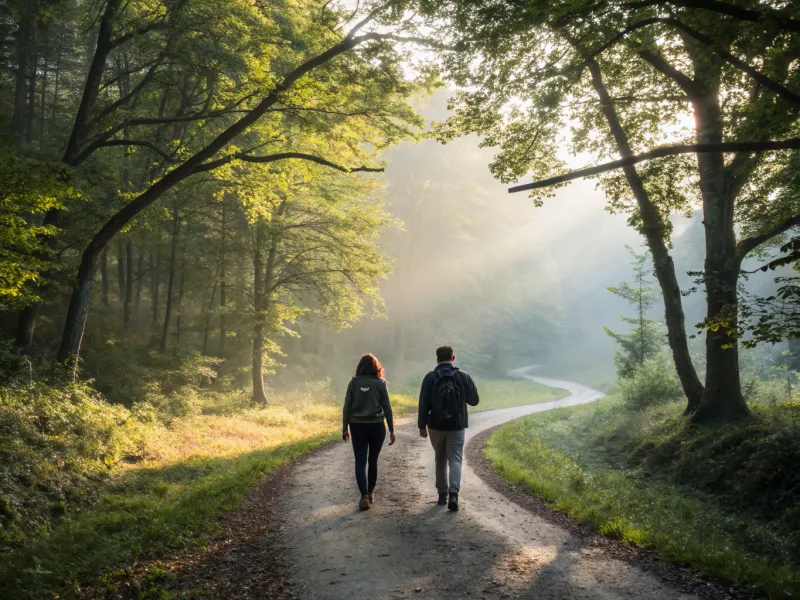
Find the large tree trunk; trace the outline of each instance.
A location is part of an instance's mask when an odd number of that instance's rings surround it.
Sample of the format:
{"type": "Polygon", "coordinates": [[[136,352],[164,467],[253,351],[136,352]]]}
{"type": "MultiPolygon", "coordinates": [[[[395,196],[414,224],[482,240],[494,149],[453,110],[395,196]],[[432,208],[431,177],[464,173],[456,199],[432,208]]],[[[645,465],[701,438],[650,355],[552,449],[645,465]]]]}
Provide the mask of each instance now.
{"type": "Polygon", "coordinates": [[[109,306],[109,292],[108,269],[107,265],[108,261],[107,254],[107,248],[104,248],[102,252],[100,266],[101,277],[102,293],[102,302],[105,307],[109,306]]]}
{"type": "Polygon", "coordinates": [[[262,264],[261,257],[263,237],[263,227],[262,223],[256,223],[256,236],[254,258],[254,275],[253,284],[254,306],[254,321],[252,363],[253,402],[257,404],[266,403],[266,397],[263,378],[263,338],[264,316],[262,312],[262,264]]]}
{"type": "MultiPolygon", "coordinates": [[[[665,227],[661,215],[651,201],[635,166],[627,166],[623,170],[629,185],[638,205],[642,222],[641,232],[645,238],[653,258],[654,268],[662,293],[669,344],[677,372],[690,407],[698,405],[702,397],[703,388],[691,359],[685,327],[685,317],[682,306],[681,290],[677,279],[673,260],[669,253],[665,238],[665,227]]],[[[626,134],[618,117],[611,98],[603,81],[599,65],[592,58],[587,63],[591,72],[593,85],[599,97],[602,109],[618,148],[620,155],[624,158],[633,154],[626,134]]]]}
{"type": "MultiPolygon", "coordinates": [[[[87,133],[90,115],[98,95],[107,58],[112,49],[112,28],[121,0],[107,0],[98,31],[97,42],[69,139],[62,158],[64,164],[74,166],[80,154],[80,147],[87,133]]],[[[61,361],[72,355],[77,356],[88,310],[88,300],[82,287],[87,284],[79,282],[73,292],[58,355],[61,361]],[[70,315],[78,320],[72,321],[70,315]],[[84,298],[87,303],[82,305],[84,298]]],[[[17,95],[22,92],[20,107],[24,107],[24,66],[28,59],[19,63],[22,73],[16,73],[23,78],[22,84],[15,92],[14,132],[20,135],[24,132],[24,108],[19,113],[17,95]],[[17,123],[18,112],[21,120],[17,123]]],[[[93,279],[99,253],[108,241],[98,245],[92,241],[84,252],[92,264],[90,276],[93,279]]],[[[38,309],[31,311],[24,311],[20,313],[19,329],[24,329],[33,333],[38,309]]],[[[58,225],[62,214],[61,209],[55,208],[47,212],[43,221],[44,225],[58,225]]],[[[29,15],[29,25],[33,27],[32,11],[23,11],[29,15]]],[[[22,6],[32,8],[32,2],[22,2],[22,6]]],[[[50,237],[47,244],[52,247],[54,240],[50,237]]],[[[87,261],[84,278],[90,265],[87,261]]],[[[91,292],[92,283],[88,284],[91,292]]],[[[29,35],[32,40],[32,30],[29,35]]]]}
{"type": "MultiPolygon", "coordinates": [[[[748,417],[750,412],[742,396],[738,357],[738,340],[728,333],[736,329],[738,305],[737,288],[740,264],[737,253],[734,225],[734,201],[726,192],[724,158],[722,153],[699,153],[697,157],[704,216],[706,257],[704,276],[707,301],[707,319],[711,322],[722,319],[726,322],[720,327],[706,329],[706,357],[707,361],[705,391],[692,419],[696,422],[720,419],[724,420],[748,417]]],[[[707,78],[705,94],[692,98],[695,115],[697,142],[702,143],[719,143],[723,137],[721,113],[719,104],[718,75],[707,78]]]]}
{"type": "Polygon", "coordinates": [[[160,345],[160,351],[165,352],[167,347],[167,343],[170,319],[173,306],[173,300],[176,272],[178,246],[179,218],[177,200],[173,207],[173,222],[172,235],[170,264],[164,320],[160,345]]]}
{"type": "Polygon", "coordinates": [[[79,268],[77,285],[72,292],[61,341],[57,357],[58,361],[64,363],[72,361],[76,367],[88,313],[88,309],[94,280],[94,274],[102,249],[90,245],[83,253],[81,263],[79,268]]]}
{"type": "Polygon", "coordinates": [[[126,267],[125,290],[124,299],[123,322],[126,327],[130,325],[133,290],[133,253],[132,240],[128,238],[126,245],[126,267]]]}

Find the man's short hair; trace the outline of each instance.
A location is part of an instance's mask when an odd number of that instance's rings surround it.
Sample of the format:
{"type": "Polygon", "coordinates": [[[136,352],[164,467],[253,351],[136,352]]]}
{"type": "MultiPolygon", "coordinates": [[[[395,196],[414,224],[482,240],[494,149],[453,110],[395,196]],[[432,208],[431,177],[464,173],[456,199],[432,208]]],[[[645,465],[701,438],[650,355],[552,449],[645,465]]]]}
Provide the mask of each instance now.
{"type": "Polygon", "coordinates": [[[453,348],[449,345],[443,345],[436,349],[437,362],[447,362],[451,361],[454,355],[453,348]]]}

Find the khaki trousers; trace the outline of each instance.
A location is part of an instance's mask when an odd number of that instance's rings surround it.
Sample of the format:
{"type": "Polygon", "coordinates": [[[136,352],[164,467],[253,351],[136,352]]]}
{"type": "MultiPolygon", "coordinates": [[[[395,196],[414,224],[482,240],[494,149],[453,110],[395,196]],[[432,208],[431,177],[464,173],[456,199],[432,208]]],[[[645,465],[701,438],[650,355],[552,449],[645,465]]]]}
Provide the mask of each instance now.
{"type": "Polygon", "coordinates": [[[465,429],[451,431],[428,429],[429,437],[435,453],[436,477],[436,487],[439,493],[443,494],[448,492],[458,494],[461,480],[465,429]],[[449,486],[448,483],[448,462],[449,464],[449,486]]]}

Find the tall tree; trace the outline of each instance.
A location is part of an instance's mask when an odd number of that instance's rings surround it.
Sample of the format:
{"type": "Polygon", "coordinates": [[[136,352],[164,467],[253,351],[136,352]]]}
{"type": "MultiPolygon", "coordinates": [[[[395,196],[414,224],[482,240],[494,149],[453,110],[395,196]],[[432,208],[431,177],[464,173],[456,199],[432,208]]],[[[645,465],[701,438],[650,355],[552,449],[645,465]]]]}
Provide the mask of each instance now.
{"type": "MultiPolygon", "coordinates": [[[[445,138],[468,131],[486,135],[486,144],[501,146],[493,168],[507,182],[530,172],[545,180],[514,189],[540,190],[569,180],[572,176],[550,177],[564,168],[555,151],[569,119],[577,124],[570,141],[576,150],[623,157],[607,166],[581,171],[575,175],[596,175],[622,167],[623,175],[601,176],[601,184],[609,195],[611,209],[630,212],[631,222],[647,239],[664,299],[669,342],[695,420],[746,417],[749,413],[740,391],[737,349],[737,283],[742,261],[748,253],[799,224],[800,217],[775,195],[759,219],[743,210],[749,200],[741,191],[756,180],[769,159],[749,151],[793,148],[794,140],[781,141],[798,122],[797,72],[787,68],[797,51],[798,39],[791,27],[772,27],[760,20],[727,19],[697,4],[614,3],[598,8],[567,0],[542,6],[537,2],[502,9],[484,2],[442,3],[438,15],[447,17],[442,37],[455,51],[445,57],[453,79],[473,87],[456,100],[458,115],[441,131],[445,138]],[[706,337],[706,385],[701,387],[688,353],[679,288],[669,252],[669,213],[690,210],[695,194],[702,198],[706,238],[705,291],[708,323],[723,321],[725,326],[709,326],[706,337]],[[737,216],[740,224],[751,223],[753,235],[735,239],[737,216]],[[673,142],[677,139],[695,141],[642,153],[658,144],[673,142]],[[687,100],[694,116],[694,132],[685,126],[687,100]],[[634,164],[656,157],[666,157],[636,170],[634,164]],[[728,148],[739,153],[726,164],[723,152],[728,148]],[[760,68],[751,67],[752,57],[760,57],[760,68]],[[696,153],[696,164],[685,158],[686,153],[696,153]],[[725,134],[736,140],[726,147],[725,134]]],[[[784,10],[783,20],[794,18],[784,10]]]]}
{"type": "MultiPolygon", "coordinates": [[[[307,42],[299,52],[286,54],[274,66],[276,71],[260,72],[246,89],[232,85],[229,92],[237,94],[236,109],[226,113],[229,122],[207,140],[200,141],[196,151],[176,160],[174,168],[158,176],[151,185],[109,218],[84,249],[58,356],[62,360],[77,353],[87,313],[94,272],[103,248],[113,236],[166,192],[191,177],[234,162],[267,163],[284,160],[306,160],[345,171],[370,168],[336,164],[314,153],[318,135],[334,132],[344,122],[349,122],[357,135],[338,139],[337,155],[360,161],[369,158],[370,152],[360,143],[372,136],[382,138],[379,144],[386,144],[410,134],[409,126],[418,124],[415,114],[401,99],[416,87],[405,78],[391,40],[398,39],[395,33],[360,32],[370,23],[397,21],[397,16],[384,6],[372,11],[346,35],[336,30],[345,12],[326,11],[321,17],[317,6],[295,7],[290,17],[296,17],[305,10],[314,17],[301,32],[307,42]],[[254,145],[252,150],[223,153],[231,142],[244,134],[251,136],[254,145]],[[266,144],[283,142],[284,151],[263,155],[254,150],[266,144]],[[287,125],[298,123],[292,131],[301,134],[289,141],[287,125]],[[365,56],[353,51],[365,44],[365,56]],[[330,85],[334,80],[348,85],[330,85]]],[[[135,126],[152,126],[152,120],[135,120],[109,129],[82,151],[84,155],[95,147],[140,145],[153,146],[150,142],[123,140],[112,137],[135,126]]],[[[291,20],[270,22],[264,14],[260,25],[269,24],[273,35],[289,37],[298,33],[291,20]]],[[[277,57],[275,49],[262,40],[258,50],[277,57]]],[[[180,120],[199,120],[201,116],[177,116],[180,120]]]]}

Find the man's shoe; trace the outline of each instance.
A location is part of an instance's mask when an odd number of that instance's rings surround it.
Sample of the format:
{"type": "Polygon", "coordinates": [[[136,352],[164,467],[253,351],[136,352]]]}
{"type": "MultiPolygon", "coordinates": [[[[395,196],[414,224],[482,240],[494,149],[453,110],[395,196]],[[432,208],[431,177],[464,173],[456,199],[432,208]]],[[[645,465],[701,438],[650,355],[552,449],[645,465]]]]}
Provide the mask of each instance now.
{"type": "Polygon", "coordinates": [[[375,496],[374,492],[370,492],[368,496],[369,503],[372,504],[373,504],[375,500],[375,496]]]}
{"type": "Polygon", "coordinates": [[[438,499],[438,505],[442,506],[447,504],[447,494],[445,493],[440,493],[438,499]]]}
{"type": "Polygon", "coordinates": [[[458,493],[450,493],[449,496],[448,509],[452,511],[459,511],[458,498],[458,493]]]}
{"type": "Polygon", "coordinates": [[[363,511],[367,510],[370,508],[370,504],[369,495],[364,493],[361,497],[359,504],[359,509],[363,511]]]}

